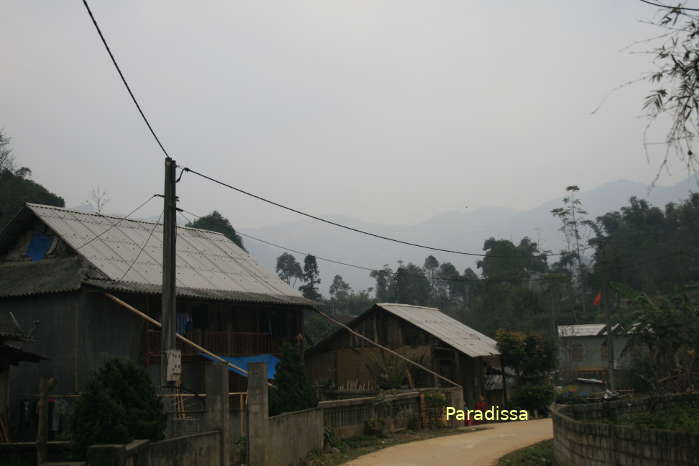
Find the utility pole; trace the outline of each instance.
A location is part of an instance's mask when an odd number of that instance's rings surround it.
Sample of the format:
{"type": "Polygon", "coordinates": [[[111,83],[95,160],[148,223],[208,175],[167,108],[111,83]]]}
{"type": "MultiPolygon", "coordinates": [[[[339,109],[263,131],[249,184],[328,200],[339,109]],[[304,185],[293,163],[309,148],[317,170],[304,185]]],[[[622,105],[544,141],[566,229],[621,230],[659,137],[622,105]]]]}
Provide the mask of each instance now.
{"type": "Polygon", "coordinates": [[[606,320],[607,332],[608,365],[608,380],[609,389],[613,391],[615,390],[614,370],[614,355],[613,332],[611,319],[609,289],[609,280],[605,271],[604,289],[602,299],[602,303],[604,306],[606,320]]]}
{"type": "Polygon", "coordinates": [[[176,238],[176,162],[168,156],[165,160],[164,207],[163,242],[163,273],[162,277],[161,338],[161,390],[163,394],[170,394],[173,382],[178,382],[181,371],[181,358],[176,346],[176,238]]]}

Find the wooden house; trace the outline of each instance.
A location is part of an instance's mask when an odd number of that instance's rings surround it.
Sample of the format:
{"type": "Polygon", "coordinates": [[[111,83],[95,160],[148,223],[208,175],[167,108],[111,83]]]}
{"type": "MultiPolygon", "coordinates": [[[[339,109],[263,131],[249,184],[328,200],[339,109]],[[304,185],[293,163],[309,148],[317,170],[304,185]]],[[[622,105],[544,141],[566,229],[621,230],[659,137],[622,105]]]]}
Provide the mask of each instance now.
{"type": "MultiPolygon", "coordinates": [[[[68,210],[50,206],[28,204],[0,234],[0,313],[12,313],[23,326],[38,322],[34,340],[25,344],[24,349],[46,356],[48,360],[15,368],[10,379],[10,412],[12,425],[21,425],[35,400],[40,376],[53,376],[57,381],[52,393],[57,397],[74,395],[82,390],[91,373],[113,358],[129,359],[146,367],[154,382],[159,386],[160,358],[160,331],[140,317],[107,298],[105,294],[111,294],[159,321],[161,309],[162,251],[163,230],[160,224],[68,210]]],[[[283,342],[294,340],[303,328],[303,310],[315,305],[270,272],[260,267],[240,248],[222,234],[178,226],[176,242],[177,331],[214,353],[228,357],[276,354],[283,342]]],[[[190,347],[179,346],[183,353],[182,389],[201,394],[205,359],[190,347]]],[[[245,391],[246,380],[231,372],[231,391],[245,391]]]]}
{"type": "MultiPolygon", "coordinates": [[[[591,324],[565,325],[558,326],[558,351],[559,373],[561,383],[574,383],[577,378],[589,378],[606,380],[608,376],[609,364],[608,339],[605,324],[595,323],[591,324]]],[[[631,360],[630,355],[626,350],[631,338],[630,334],[617,325],[612,334],[614,350],[614,371],[628,370],[631,360]]]]}
{"type": "MultiPolygon", "coordinates": [[[[350,328],[371,340],[402,354],[463,387],[465,403],[472,407],[479,399],[488,395],[487,376],[490,367],[499,367],[499,355],[495,341],[443,313],[439,309],[392,303],[379,303],[347,324],[350,328]]],[[[381,358],[385,358],[385,352],[345,329],[340,329],[323,340],[306,352],[306,368],[311,377],[320,385],[332,385],[336,387],[359,386],[377,387],[376,372],[372,367],[381,364],[381,358]]],[[[448,386],[448,383],[423,370],[412,370],[409,382],[418,387],[448,386]]]]}

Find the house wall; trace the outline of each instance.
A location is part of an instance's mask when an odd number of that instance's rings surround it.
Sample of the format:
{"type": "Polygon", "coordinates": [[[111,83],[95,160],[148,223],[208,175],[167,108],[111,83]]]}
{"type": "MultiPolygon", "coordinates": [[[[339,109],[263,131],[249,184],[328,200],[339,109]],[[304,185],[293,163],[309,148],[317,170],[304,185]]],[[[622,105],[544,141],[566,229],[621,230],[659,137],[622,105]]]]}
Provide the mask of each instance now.
{"type": "MultiPolygon", "coordinates": [[[[329,381],[340,387],[364,385],[369,389],[375,388],[375,380],[369,367],[381,358],[384,351],[376,347],[359,347],[357,348],[343,348],[321,353],[313,354],[306,359],[306,369],[311,378],[319,384],[324,384],[329,381]]],[[[402,346],[394,349],[397,353],[404,355],[414,361],[423,361],[423,365],[430,366],[430,346],[423,345],[418,347],[402,346]]],[[[414,377],[415,384],[419,386],[432,386],[433,378],[430,374],[414,377]]]]}
{"type": "MultiPolygon", "coordinates": [[[[608,359],[605,352],[607,336],[586,336],[584,337],[565,337],[559,339],[559,366],[563,377],[572,378],[585,375],[594,376],[594,372],[603,372],[608,370],[608,359]]],[[[629,336],[614,336],[614,350],[615,368],[620,369],[628,368],[630,361],[630,355],[623,353],[629,342],[629,336]]]]}
{"type": "Polygon", "coordinates": [[[23,343],[23,349],[48,358],[37,363],[27,364],[20,364],[10,370],[9,391],[9,417],[12,437],[14,441],[32,440],[36,434],[35,413],[38,388],[40,376],[53,377],[57,381],[52,393],[74,393],[79,382],[78,375],[81,371],[80,350],[75,343],[76,329],[81,326],[79,312],[80,292],[65,293],[0,299],[0,306],[3,312],[12,312],[22,327],[27,331],[32,328],[33,322],[38,321],[38,325],[33,334],[34,341],[23,343]]]}

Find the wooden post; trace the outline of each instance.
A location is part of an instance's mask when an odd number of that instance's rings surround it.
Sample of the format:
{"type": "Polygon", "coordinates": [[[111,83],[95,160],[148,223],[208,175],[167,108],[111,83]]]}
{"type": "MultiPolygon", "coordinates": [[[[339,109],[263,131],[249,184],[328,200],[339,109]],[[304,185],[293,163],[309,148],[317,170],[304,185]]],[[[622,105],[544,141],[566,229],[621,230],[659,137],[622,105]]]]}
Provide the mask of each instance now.
{"type": "Polygon", "coordinates": [[[38,418],[37,439],[36,443],[37,451],[37,465],[41,465],[48,462],[48,451],[47,447],[48,435],[48,393],[55,384],[55,379],[52,377],[48,378],[41,376],[39,386],[39,398],[37,406],[38,418]]]}
{"type": "Polygon", "coordinates": [[[507,381],[506,368],[503,361],[502,355],[500,355],[500,362],[502,375],[503,393],[503,407],[506,408],[508,403],[507,396],[507,381]]]}
{"type": "Polygon", "coordinates": [[[405,370],[407,378],[409,385],[410,388],[414,390],[415,386],[412,376],[408,367],[406,367],[405,370]]]}

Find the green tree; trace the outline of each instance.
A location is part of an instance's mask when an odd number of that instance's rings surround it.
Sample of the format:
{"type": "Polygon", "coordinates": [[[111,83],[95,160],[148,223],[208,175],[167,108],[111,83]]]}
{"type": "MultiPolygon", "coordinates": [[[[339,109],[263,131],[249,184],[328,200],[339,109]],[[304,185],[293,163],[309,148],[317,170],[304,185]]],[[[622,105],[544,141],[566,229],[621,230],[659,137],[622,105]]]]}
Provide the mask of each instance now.
{"type": "Polygon", "coordinates": [[[305,278],[301,266],[293,255],[285,252],[278,257],[276,263],[276,272],[281,279],[291,286],[295,286],[296,281],[305,278]]]}
{"type": "Polygon", "coordinates": [[[95,444],[126,443],[136,439],[162,440],[166,422],[166,417],[163,408],[148,374],[141,368],[128,361],[113,360],[108,362],[91,377],[84,391],[78,399],[71,424],[72,438],[75,454],[80,458],[84,458],[88,446],[95,444]]]}
{"type": "Polygon", "coordinates": [[[303,346],[286,343],[281,347],[281,357],[276,369],[275,376],[272,382],[276,388],[269,388],[269,403],[270,415],[274,416],[286,412],[292,412],[312,408],[317,405],[317,400],[312,386],[306,375],[303,364],[303,346]]]}
{"type": "Polygon", "coordinates": [[[573,258],[577,266],[574,270],[573,276],[579,289],[578,298],[579,305],[583,314],[586,314],[587,306],[586,302],[588,297],[586,291],[587,267],[584,262],[584,255],[588,242],[590,230],[592,227],[591,223],[587,217],[587,212],[583,209],[581,200],[576,197],[579,187],[575,185],[571,185],[566,188],[568,194],[563,200],[564,206],[556,209],[552,209],[551,213],[561,221],[561,226],[560,231],[563,233],[566,240],[567,248],[565,252],[568,257],[573,258]]]}
{"type": "Polygon", "coordinates": [[[388,265],[384,265],[384,268],[380,270],[374,270],[370,272],[370,277],[375,279],[376,283],[375,290],[375,294],[377,302],[387,302],[393,300],[392,291],[393,271],[388,265]]]}
{"type": "Polygon", "coordinates": [[[425,305],[429,304],[430,298],[430,284],[425,274],[424,270],[415,264],[409,263],[407,266],[401,265],[397,270],[394,277],[395,301],[404,304],[421,305],[425,305]]]}
{"type": "Polygon", "coordinates": [[[217,211],[214,210],[211,214],[199,218],[195,221],[187,224],[187,227],[202,229],[217,232],[222,234],[232,241],[242,249],[245,250],[242,238],[235,230],[231,223],[217,211]]]}
{"type": "Polygon", "coordinates": [[[424,269],[426,272],[433,294],[435,293],[436,289],[436,285],[435,281],[437,270],[439,266],[439,262],[433,255],[429,255],[425,260],[424,265],[424,269]]]}
{"type": "Polygon", "coordinates": [[[631,291],[625,294],[633,309],[631,341],[626,351],[630,351],[634,357],[634,368],[633,375],[642,379],[646,388],[656,392],[681,392],[689,389],[699,382],[699,342],[696,337],[699,333],[699,308],[687,296],[680,293],[652,296],[648,294],[631,291]]]}
{"type": "Polygon", "coordinates": [[[517,376],[517,382],[512,401],[517,408],[533,411],[546,412],[549,404],[553,401],[554,393],[553,386],[550,380],[550,373],[556,367],[555,346],[552,340],[536,335],[526,335],[522,333],[503,330],[499,330],[496,334],[497,347],[506,366],[514,369],[517,376]]]}
{"type": "Polygon", "coordinates": [[[332,283],[329,289],[329,292],[331,299],[335,299],[339,301],[343,301],[346,300],[352,290],[349,284],[343,280],[342,276],[338,275],[335,275],[332,283]]]}
{"type": "Polygon", "coordinates": [[[322,296],[318,290],[318,286],[321,282],[319,275],[319,270],[316,258],[312,255],[307,255],[304,260],[303,278],[305,283],[299,289],[305,298],[312,300],[320,300],[322,296]]]}
{"type": "Polygon", "coordinates": [[[14,170],[14,163],[12,155],[11,156],[10,140],[7,136],[6,137],[0,129],[0,174],[6,170],[13,172],[14,170]]]}
{"type": "MultiPolygon", "coordinates": [[[[668,163],[670,156],[675,155],[679,161],[689,169],[696,170],[696,152],[694,145],[699,125],[699,13],[678,6],[660,7],[660,14],[650,21],[663,32],[650,40],[639,41],[644,44],[642,52],[653,56],[653,71],[642,76],[654,88],[646,98],[643,107],[647,111],[648,123],[646,130],[660,120],[663,128],[667,128],[665,140],[667,147],[656,177],[656,181],[668,163]]],[[[644,130],[644,144],[645,136],[649,132],[644,130]]]]}
{"type": "Polygon", "coordinates": [[[685,201],[679,204],[670,203],[663,209],[652,206],[643,200],[631,198],[628,206],[622,207],[619,211],[609,212],[597,218],[595,235],[589,242],[595,248],[594,265],[591,280],[593,286],[601,288],[606,280],[652,294],[665,294],[670,293],[683,284],[699,280],[699,263],[694,259],[699,252],[699,194],[694,193],[685,201]]]}

